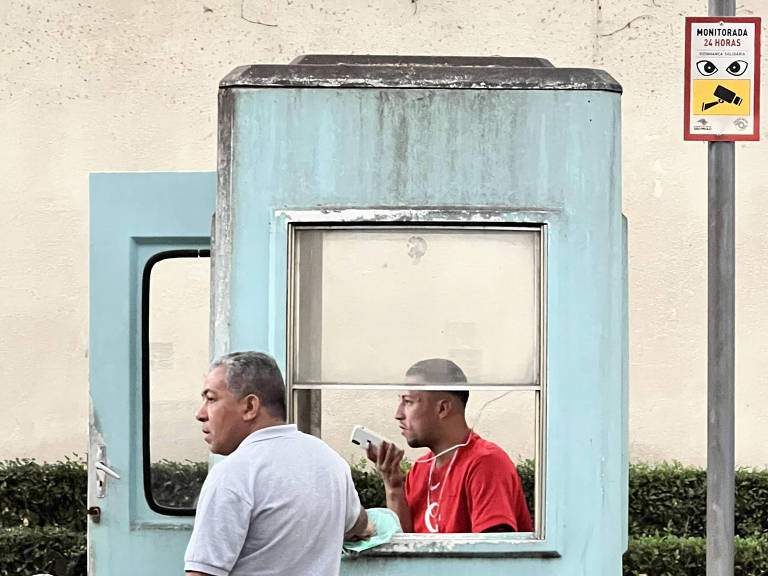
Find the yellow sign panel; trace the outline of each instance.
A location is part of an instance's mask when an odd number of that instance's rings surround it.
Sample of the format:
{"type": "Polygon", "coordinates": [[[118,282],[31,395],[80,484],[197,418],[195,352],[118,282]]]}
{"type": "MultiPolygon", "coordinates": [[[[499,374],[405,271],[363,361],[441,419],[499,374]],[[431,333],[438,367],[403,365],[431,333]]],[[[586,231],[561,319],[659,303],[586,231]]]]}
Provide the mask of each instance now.
{"type": "Polygon", "coordinates": [[[721,115],[744,116],[750,115],[750,87],[751,80],[711,79],[693,79],[693,95],[690,112],[694,115],[721,115]]]}

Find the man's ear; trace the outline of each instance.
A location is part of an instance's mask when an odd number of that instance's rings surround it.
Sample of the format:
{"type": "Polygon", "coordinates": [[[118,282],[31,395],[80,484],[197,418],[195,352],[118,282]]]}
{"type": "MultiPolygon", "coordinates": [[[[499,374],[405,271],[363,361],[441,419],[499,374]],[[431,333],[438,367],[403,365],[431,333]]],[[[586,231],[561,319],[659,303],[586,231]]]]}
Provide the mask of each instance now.
{"type": "Polygon", "coordinates": [[[437,414],[439,418],[444,418],[451,414],[453,410],[453,402],[449,396],[445,396],[438,399],[437,404],[437,414]]]}
{"type": "Polygon", "coordinates": [[[249,394],[242,399],[244,406],[242,417],[244,421],[254,421],[258,416],[262,407],[260,400],[255,394],[249,394]]]}

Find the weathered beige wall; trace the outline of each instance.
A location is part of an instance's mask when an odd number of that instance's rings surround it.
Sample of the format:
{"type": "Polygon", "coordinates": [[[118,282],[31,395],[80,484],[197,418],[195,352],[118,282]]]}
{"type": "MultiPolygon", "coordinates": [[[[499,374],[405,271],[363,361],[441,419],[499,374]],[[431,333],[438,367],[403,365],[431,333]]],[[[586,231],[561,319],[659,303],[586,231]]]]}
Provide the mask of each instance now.
{"type": "MultiPolygon", "coordinates": [[[[706,15],[706,1],[628,0],[579,0],[567,3],[550,0],[437,1],[277,0],[130,1],[27,3],[12,0],[4,3],[0,39],[0,238],[4,251],[0,264],[0,358],[6,402],[3,409],[6,437],[0,449],[0,458],[26,456],[49,460],[85,451],[87,412],[87,336],[88,172],[216,169],[216,81],[237,65],[260,62],[286,63],[298,54],[317,52],[543,56],[559,66],[603,67],[623,83],[624,207],[630,221],[631,453],[634,459],[672,459],[703,464],[706,451],[706,144],[682,142],[683,15],[706,15]]],[[[768,446],[762,441],[768,422],[768,298],[768,166],[765,142],[737,144],[737,462],[746,465],[768,465],[768,446]]],[[[738,15],[760,15],[760,0],[740,1],[738,15]]]]}

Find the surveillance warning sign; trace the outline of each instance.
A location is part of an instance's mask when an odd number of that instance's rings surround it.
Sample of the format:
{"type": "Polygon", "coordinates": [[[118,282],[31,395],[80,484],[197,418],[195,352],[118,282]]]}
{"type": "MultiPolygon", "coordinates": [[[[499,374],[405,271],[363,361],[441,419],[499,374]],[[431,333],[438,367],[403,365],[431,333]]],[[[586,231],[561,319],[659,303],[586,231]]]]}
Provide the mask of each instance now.
{"type": "Polygon", "coordinates": [[[716,141],[759,140],[759,127],[760,41],[761,21],[760,17],[687,17],[686,22],[685,97],[684,140],[712,140],[716,141]]]}

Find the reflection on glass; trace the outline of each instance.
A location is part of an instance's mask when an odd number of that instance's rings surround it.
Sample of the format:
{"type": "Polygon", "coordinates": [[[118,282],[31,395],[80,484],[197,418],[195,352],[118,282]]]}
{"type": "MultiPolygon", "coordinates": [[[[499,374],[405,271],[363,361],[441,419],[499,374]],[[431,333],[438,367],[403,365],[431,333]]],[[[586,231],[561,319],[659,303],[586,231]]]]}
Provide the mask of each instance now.
{"type": "Polygon", "coordinates": [[[450,358],[462,366],[476,384],[498,384],[537,385],[539,379],[540,261],[540,235],[537,229],[446,229],[420,228],[354,229],[347,228],[298,230],[296,236],[295,331],[297,347],[295,383],[399,383],[405,368],[420,359],[433,357],[450,358]]]}
{"type": "MultiPolygon", "coordinates": [[[[368,507],[387,506],[383,486],[371,463],[361,448],[351,443],[350,436],[355,425],[362,425],[391,441],[404,451],[405,468],[410,468],[417,459],[429,452],[428,448],[415,448],[409,447],[396,419],[401,394],[408,392],[405,388],[401,390],[345,390],[339,389],[315,391],[321,395],[322,415],[321,437],[347,460],[353,468],[353,477],[364,505],[368,507]]],[[[521,481],[527,507],[533,521],[537,512],[535,500],[535,462],[537,437],[536,428],[537,392],[528,390],[509,390],[503,391],[471,390],[465,412],[467,425],[484,439],[494,443],[504,450],[514,463],[521,481]]],[[[416,465],[423,466],[430,467],[430,462],[416,465]]]]}
{"type": "Polygon", "coordinates": [[[159,261],[152,269],[150,280],[149,354],[150,358],[150,447],[152,495],[158,505],[173,508],[189,508],[194,506],[208,467],[208,450],[194,416],[199,406],[199,396],[208,363],[209,258],[173,258],[159,261]]]}
{"type": "MultiPolygon", "coordinates": [[[[353,476],[365,506],[386,506],[381,480],[361,450],[350,442],[351,430],[359,424],[391,440],[403,450],[409,479],[401,503],[409,513],[400,517],[405,531],[432,533],[479,532],[541,532],[532,521],[539,512],[542,476],[534,463],[541,457],[543,412],[542,294],[543,286],[541,228],[492,226],[297,226],[292,229],[288,384],[293,419],[301,429],[321,437],[353,464],[353,476]]],[[[384,485],[396,485],[403,480],[396,466],[383,475],[384,485]]],[[[403,509],[396,501],[391,508],[403,509]]]]}

